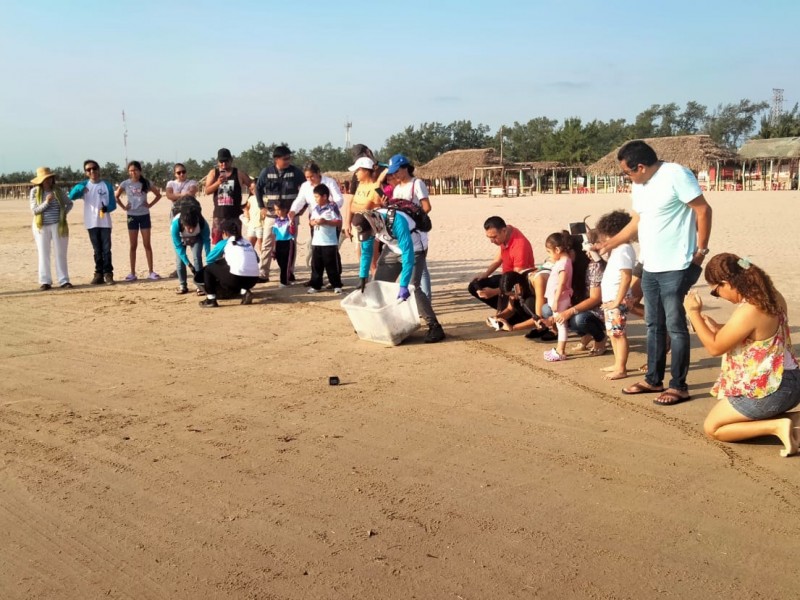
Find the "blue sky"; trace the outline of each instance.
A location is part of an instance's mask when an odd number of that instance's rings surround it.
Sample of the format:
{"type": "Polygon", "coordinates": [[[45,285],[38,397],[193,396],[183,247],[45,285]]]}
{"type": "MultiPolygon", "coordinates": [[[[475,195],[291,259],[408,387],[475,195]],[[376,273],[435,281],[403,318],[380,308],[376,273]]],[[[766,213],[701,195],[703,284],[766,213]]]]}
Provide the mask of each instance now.
{"type": "Polygon", "coordinates": [[[696,100],[711,107],[741,99],[770,100],[773,87],[784,88],[786,109],[800,99],[795,32],[800,25],[800,1],[776,0],[764,3],[710,0],[634,3],[576,0],[473,2],[407,0],[403,2],[181,1],[99,2],[91,0],[9,0],[0,19],[0,77],[5,89],[0,96],[0,172],[80,164],[86,158],[123,163],[121,111],[128,116],[128,158],[176,160],[212,157],[219,146],[227,146],[236,154],[258,142],[288,142],[292,148],[308,148],[327,143],[344,146],[344,121],[353,121],[352,140],[380,148],[388,136],[410,125],[468,119],[492,128],[536,118],[630,119],[651,104],[696,100]]]}

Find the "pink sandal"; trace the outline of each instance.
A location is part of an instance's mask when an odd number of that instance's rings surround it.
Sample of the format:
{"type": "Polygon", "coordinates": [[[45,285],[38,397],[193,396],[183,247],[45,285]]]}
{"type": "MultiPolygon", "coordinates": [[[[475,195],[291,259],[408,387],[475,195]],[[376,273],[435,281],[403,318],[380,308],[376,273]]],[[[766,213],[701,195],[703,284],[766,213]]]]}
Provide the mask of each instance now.
{"type": "Polygon", "coordinates": [[[563,354],[559,354],[555,348],[551,348],[550,350],[543,353],[544,359],[549,362],[556,362],[563,361],[568,359],[567,355],[563,354]]]}

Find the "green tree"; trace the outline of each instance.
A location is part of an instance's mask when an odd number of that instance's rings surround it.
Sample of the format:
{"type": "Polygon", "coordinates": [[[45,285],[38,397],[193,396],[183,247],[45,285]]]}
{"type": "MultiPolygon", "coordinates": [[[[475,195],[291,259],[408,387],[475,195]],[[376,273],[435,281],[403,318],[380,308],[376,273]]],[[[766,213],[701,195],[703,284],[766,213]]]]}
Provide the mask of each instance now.
{"type": "Polygon", "coordinates": [[[769,107],[768,102],[761,102],[755,103],[744,98],[737,103],[725,104],[720,104],[710,116],[705,130],[717,143],[731,150],[736,150],[744,140],[754,129],[757,115],[769,107]]]}
{"type": "MultiPolygon", "coordinates": [[[[504,148],[504,160],[515,162],[530,162],[544,159],[544,142],[553,135],[558,121],[543,117],[537,117],[523,124],[516,122],[511,126],[503,126],[503,134],[505,139],[504,148]]],[[[499,152],[499,131],[495,141],[494,148],[499,152]]]]}
{"type": "Polygon", "coordinates": [[[783,114],[773,123],[768,116],[762,116],[760,130],[757,137],[764,139],[769,138],[792,137],[800,136],[800,117],[798,104],[795,104],[791,111],[783,114]]]}

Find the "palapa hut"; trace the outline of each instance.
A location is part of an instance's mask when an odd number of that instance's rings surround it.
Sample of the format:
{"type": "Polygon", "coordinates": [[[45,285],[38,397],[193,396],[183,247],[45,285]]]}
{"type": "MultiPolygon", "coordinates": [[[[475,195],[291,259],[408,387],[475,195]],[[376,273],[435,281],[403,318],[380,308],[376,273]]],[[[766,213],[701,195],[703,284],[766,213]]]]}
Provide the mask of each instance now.
{"type": "Polygon", "coordinates": [[[530,193],[559,193],[565,191],[582,193],[589,190],[585,187],[585,166],[580,164],[570,165],[555,161],[529,162],[515,163],[506,170],[511,171],[519,171],[520,188],[523,194],[526,190],[530,193]]]}
{"type": "MultiPolygon", "coordinates": [[[[707,135],[688,135],[657,138],[647,138],[643,140],[654,149],[659,159],[684,165],[695,173],[703,189],[723,189],[726,182],[735,190],[739,166],[739,162],[735,154],[719,146],[707,135]]],[[[589,187],[593,185],[596,192],[602,191],[611,192],[622,191],[628,183],[627,179],[623,176],[617,159],[618,147],[586,169],[590,178],[589,187]]]]}
{"type": "Polygon", "coordinates": [[[746,141],[738,153],[739,157],[743,164],[742,183],[745,189],[797,189],[798,173],[798,163],[800,159],[800,137],[788,137],[786,138],[758,139],[746,141]]]}
{"type": "Polygon", "coordinates": [[[501,185],[502,178],[499,174],[502,166],[494,150],[495,149],[477,149],[455,150],[443,153],[425,164],[415,169],[415,175],[426,181],[431,191],[441,193],[456,193],[460,194],[474,192],[477,186],[490,186],[486,181],[498,181],[497,185],[501,185]],[[482,172],[483,177],[475,180],[476,168],[482,168],[487,170],[482,172]]]}

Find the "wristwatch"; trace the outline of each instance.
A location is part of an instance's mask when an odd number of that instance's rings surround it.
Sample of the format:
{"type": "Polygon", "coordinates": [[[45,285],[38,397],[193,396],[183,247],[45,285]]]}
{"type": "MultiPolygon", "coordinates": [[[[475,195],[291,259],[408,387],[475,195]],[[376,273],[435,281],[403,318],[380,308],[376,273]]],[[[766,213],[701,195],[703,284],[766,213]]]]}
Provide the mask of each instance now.
{"type": "Polygon", "coordinates": [[[696,251],[696,253],[702,255],[702,256],[706,256],[709,254],[710,250],[707,248],[698,248],[696,251]]]}

